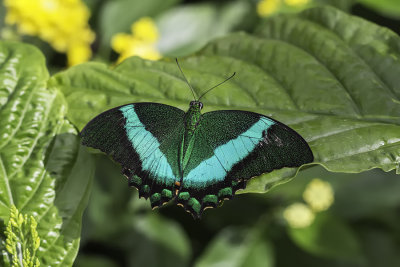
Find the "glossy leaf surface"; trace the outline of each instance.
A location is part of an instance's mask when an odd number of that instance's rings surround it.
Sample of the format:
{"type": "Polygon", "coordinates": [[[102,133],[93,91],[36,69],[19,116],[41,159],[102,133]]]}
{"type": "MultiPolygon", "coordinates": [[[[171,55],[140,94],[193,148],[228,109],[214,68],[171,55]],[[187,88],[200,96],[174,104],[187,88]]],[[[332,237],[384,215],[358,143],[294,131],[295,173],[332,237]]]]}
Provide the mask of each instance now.
{"type": "Polygon", "coordinates": [[[55,89],[47,89],[46,84],[49,76],[45,64],[43,55],[35,48],[29,45],[7,42],[0,42],[0,115],[0,220],[8,221],[10,205],[15,205],[21,213],[34,216],[38,224],[38,231],[41,243],[37,256],[43,266],[71,266],[79,247],[82,214],[87,202],[88,195],[91,185],[92,171],[91,156],[81,148],[76,130],[65,118],[66,104],[62,95],[55,89]]]}

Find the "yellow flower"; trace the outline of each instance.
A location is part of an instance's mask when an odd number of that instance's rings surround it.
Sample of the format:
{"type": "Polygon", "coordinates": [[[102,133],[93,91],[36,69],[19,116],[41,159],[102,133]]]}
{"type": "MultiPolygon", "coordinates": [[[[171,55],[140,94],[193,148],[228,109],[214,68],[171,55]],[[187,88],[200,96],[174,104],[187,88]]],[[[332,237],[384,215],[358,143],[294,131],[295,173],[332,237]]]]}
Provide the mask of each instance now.
{"type": "Polygon", "coordinates": [[[159,37],[158,29],[157,28],[153,20],[149,17],[143,17],[136,22],[132,24],[131,29],[132,32],[135,37],[136,38],[141,40],[150,42],[154,42],[158,41],[159,37]]]}
{"type": "Polygon", "coordinates": [[[159,38],[158,30],[154,22],[150,17],[144,17],[132,24],[131,29],[132,34],[120,33],[113,36],[111,43],[112,48],[121,55],[120,56],[117,61],[120,62],[129,57],[134,56],[139,56],[146,59],[155,60],[161,58],[161,54],[158,51],[156,45],[159,38]]]}
{"type": "Polygon", "coordinates": [[[257,5],[257,12],[259,16],[264,17],[272,14],[276,12],[279,8],[281,4],[281,0],[261,0],[257,5]]]}
{"type": "Polygon", "coordinates": [[[303,194],[303,198],[314,211],[317,212],[327,210],[331,206],[334,201],[334,193],[332,187],[329,182],[326,182],[319,179],[313,179],[307,186],[303,194]]]}
{"type": "Polygon", "coordinates": [[[311,225],[315,218],[315,216],[312,210],[306,205],[302,203],[294,203],[286,208],[283,213],[283,215],[285,219],[292,228],[303,228],[307,227],[311,225]]]}
{"type": "Polygon", "coordinates": [[[309,0],[285,0],[285,4],[289,6],[294,6],[298,7],[299,6],[303,6],[309,3],[311,1],[309,0]]]}
{"type": "Polygon", "coordinates": [[[89,60],[91,56],[91,51],[90,46],[88,46],[84,43],[76,43],[78,44],[73,44],[69,46],[67,51],[68,65],[71,66],[76,65],[89,60]]]}
{"type": "Polygon", "coordinates": [[[85,61],[89,59],[91,55],[90,45],[93,41],[95,37],[88,24],[90,13],[88,9],[81,0],[4,0],[4,4],[7,9],[5,20],[7,24],[16,25],[19,33],[28,35],[37,36],[51,45],[57,52],[67,53],[69,64],[77,64],[85,61]],[[81,52],[77,53],[77,45],[81,52]]]}

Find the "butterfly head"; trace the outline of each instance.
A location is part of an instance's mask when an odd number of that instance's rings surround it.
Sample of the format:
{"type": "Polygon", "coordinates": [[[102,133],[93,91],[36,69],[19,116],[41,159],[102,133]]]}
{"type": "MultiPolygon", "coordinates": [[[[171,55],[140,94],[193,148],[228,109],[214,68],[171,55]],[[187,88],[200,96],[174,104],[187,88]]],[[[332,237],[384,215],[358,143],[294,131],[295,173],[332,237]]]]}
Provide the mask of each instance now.
{"type": "Polygon", "coordinates": [[[190,108],[192,109],[196,109],[200,110],[204,107],[203,106],[202,102],[201,102],[197,100],[193,100],[195,101],[191,101],[190,104],[190,108]]]}

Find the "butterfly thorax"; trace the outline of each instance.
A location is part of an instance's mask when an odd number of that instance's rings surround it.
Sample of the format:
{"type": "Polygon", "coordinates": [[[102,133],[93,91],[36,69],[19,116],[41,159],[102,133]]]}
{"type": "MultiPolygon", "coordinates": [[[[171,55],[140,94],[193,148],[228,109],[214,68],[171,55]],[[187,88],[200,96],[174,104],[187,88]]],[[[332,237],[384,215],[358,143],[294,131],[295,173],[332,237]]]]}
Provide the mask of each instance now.
{"type": "Polygon", "coordinates": [[[181,172],[185,168],[191,154],[193,146],[194,136],[201,117],[201,113],[202,103],[198,101],[192,101],[188,110],[185,115],[185,131],[181,145],[180,156],[180,164],[181,172]]]}
{"type": "Polygon", "coordinates": [[[197,101],[192,101],[188,110],[185,115],[185,127],[186,131],[194,133],[193,132],[195,131],[196,127],[197,126],[201,116],[201,113],[202,103],[197,101]]]}

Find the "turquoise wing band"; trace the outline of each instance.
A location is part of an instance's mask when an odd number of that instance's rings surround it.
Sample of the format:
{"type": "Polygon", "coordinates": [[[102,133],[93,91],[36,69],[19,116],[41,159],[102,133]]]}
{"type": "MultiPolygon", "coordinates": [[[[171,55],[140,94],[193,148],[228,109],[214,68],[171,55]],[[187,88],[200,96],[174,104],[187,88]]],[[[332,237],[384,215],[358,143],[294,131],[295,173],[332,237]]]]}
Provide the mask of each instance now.
{"type": "Polygon", "coordinates": [[[275,122],[265,117],[260,117],[258,121],[252,125],[249,129],[244,132],[239,134],[236,138],[228,141],[228,142],[217,147],[213,151],[213,155],[209,158],[204,160],[196,167],[189,172],[183,179],[185,186],[190,187],[205,187],[213,183],[222,181],[226,178],[227,174],[232,168],[236,164],[249,155],[263,138],[263,135],[273,123],[275,122]]]}

